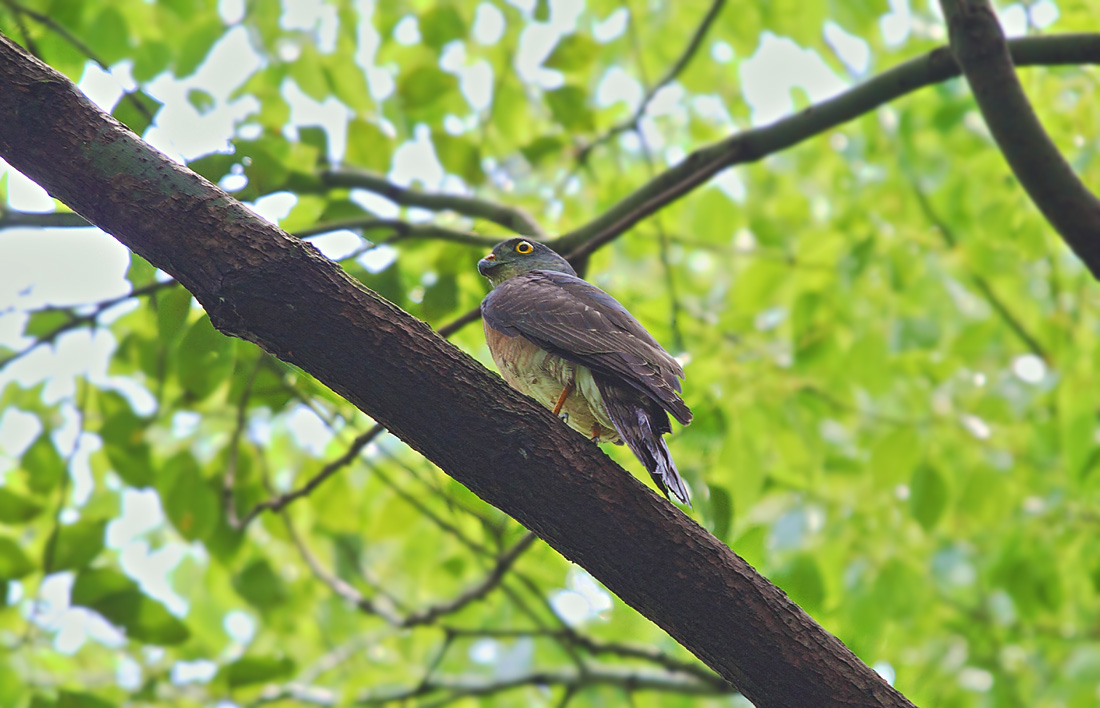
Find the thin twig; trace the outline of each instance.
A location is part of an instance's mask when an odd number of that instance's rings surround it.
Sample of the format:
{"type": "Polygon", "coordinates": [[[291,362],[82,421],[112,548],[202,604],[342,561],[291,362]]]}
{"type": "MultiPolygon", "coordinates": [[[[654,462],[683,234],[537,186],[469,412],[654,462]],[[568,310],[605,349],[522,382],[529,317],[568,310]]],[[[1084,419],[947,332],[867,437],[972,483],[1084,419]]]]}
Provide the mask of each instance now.
{"type": "Polygon", "coordinates": [[[322,172],[321,177],[325,185],[331,188],[337,187],[362,189],[381,195],[396,204],[440,211],[449,210],[460,214],[493,222],[515,233],[545,240],[546,234],[534,219],[519,207],[505,205],[474,197],[434,192],[426,192],[396,185],[384,177],[365,170],[349,168],[331,168],[322,172]]]}
{"type": "Polygon", "coordinates": [[[234,528],[243,529],[261,513],[265,511],[280,512],[290,503],[311,493],[321,484],[332,475],[352,462],[366,446],[385,430],[379,423],[356,438],[344,453],[324,466],[319,473],[310,478],[304,485],[289,492],[280,494],[257,504],[246,514],[240,519],[240,523],[234,528]]]}

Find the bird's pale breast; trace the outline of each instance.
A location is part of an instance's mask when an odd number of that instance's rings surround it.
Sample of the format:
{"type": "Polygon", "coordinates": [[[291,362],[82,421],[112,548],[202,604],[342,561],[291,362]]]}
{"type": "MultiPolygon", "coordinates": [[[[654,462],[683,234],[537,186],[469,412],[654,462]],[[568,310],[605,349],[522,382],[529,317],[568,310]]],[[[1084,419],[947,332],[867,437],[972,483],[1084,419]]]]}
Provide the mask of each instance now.
{"type": "Polygon", "coordinates": [[[620,442],[618,434],[606,411],[602,397],[588,368],[574,363],[546,351],[522,336],[508,336],[485,324],[486,341],[494,360],[504,379],[517,390],[533,398],[552,411],[566,385],[573,383],[574,389],[564,404],[560,413],[567,414],[567,423],[578,432],[602,442],[620,442]]]}

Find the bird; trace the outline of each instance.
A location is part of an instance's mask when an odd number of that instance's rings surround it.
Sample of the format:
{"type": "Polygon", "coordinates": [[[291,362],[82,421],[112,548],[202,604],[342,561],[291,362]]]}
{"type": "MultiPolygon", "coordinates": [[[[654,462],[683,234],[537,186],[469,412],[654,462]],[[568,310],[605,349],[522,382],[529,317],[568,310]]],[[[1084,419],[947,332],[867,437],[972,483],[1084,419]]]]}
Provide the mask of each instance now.
{"type": "Polygon", "coordinates": [[[507,384],[533,398],[573,428],[596,442],[625,443],[645,467],[661,492],[690,507],[690,494],[676,467],[663,435],[671,432],[669,414],[683,425],[690,424],[693,414],[680,395],[684,369],[618,301],[604,291],[579,277],[568,261],[545,244],[519,236],[497,244],[476,266],[493,286],[480,305],[488,350],[507,384]]]}

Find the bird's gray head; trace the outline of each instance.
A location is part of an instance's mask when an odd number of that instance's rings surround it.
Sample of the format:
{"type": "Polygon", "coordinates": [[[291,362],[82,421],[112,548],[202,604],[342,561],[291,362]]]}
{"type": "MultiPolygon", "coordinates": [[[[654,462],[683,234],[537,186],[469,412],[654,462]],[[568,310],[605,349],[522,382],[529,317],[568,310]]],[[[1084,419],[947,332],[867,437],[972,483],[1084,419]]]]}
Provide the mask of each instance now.
{"type": "Polygon", "coordinates": [[[546,246],[533,240],[517,237],[505,241],[496,245],[490,254],[478,261],[478,271],[488,279],[494,287],[513,277],[534,270],[544,270],[561,272],[576,276],[576,272],[564,258],[546,246]]]}

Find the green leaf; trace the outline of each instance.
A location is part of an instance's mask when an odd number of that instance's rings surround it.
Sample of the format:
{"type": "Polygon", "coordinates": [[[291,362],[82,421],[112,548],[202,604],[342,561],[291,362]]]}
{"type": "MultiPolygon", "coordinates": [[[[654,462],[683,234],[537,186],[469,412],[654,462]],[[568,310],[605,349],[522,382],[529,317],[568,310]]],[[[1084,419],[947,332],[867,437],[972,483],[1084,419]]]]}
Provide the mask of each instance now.
{"type": "Polygon", "coordinates": [[[195,26],[188,32],[176,57],[173,67],[173,73],[180,78],[188,76],[194,72],[204,60],[216,41],[224,34],[225,28],[218,16],[214,15],[209,19],[195,26]]]}
{"type": "Polygon", "coordinates": [[[177,286],[168,288],[157,293],[154,298],[157,316],[157,328],[159,340],[164,343],[173,342],[183,326],[191,310],[192,296],[186,289],[177,286]]]}
{"type": "Polygon", "coordinates": [[[428,107],[440,101],[446,96],[458,91],[458,79],[453,75],[446,72],[434,65],[421,65],[402,75],[398,83],[397,91],[402,100],[405,109],[412,112],[428,107]]]}
{"type": "Polygon", "coordinates": [[[228,379],[233,367],[233,349],[231,340],[215,330],[208,317],[204,314],[188,329],[177,350],[177,373],[181,384],[186,392],[195,400],[202,400],[208,397],[228,379]]]}
{"type": "Polygon", "coordinates": [[[909,502],[910,510],[914,517],[926,531],[931,530],[942,516],[948,500],[948,489],[946,481],[937,468],[927,464],[922,464],[914,471],[910,485],[910,497],[909,502]]]}
{"type": "Polygon", "coordinates": [[[600,51],[600,47],[590,36],[579,34],[570,34],[561,39],[544,63],[545,68],[558,70],[567,73],[578,73],[588,70],[600,51]]]}
{"type": "Polygon", "coordinates": [[[113,394],[113,403],[109,411],[105,411],[105,421],[100,430],[100,437],[104,445],[104,450],[113,469],[126,483],[134,487],[142,488],[150,485],[153,479],[152,456],[150,448],[144,438],[146,423],[130,410],[129,406],[118,394],[113,394]]]}
{"type": "Polygon", "coordinates": [[[446,170],[462,178],[471,185],[478,185],[484,182],[486,177],[481,165],[481,155],[479,147],[474,143],[466,138],[459,136],[453,136],[441,131],[434,131],[432,137],[438,159],[446,170]]]}
{"type": "Polygon", "coordinates": [[[561,153],[565,146],[564,141],[557,137],[553,136],[541,136],[530,143],[520,148],[521,152],[530,164],[537,167],[546,160],[561,153]]]}
{"type": "Polygon", "coordinates": [[[68,310],[48,308],[30,313],[24,327],[24,335],[38,339],[51,335],[56,331],[67,325],[73,320],[73,316],[68,310]]]}
{"type": "Polygon", "coordinates": [[[261,558],[251,562],[239,573],[233,579],[233,585],[242,598],[261,611],[269,610],[285,603],[288,598],[288,592],[282,578],[275,573],[266,559],[261,558]]]}
{"type": "Polygon", "coordinates": [[[372,122],[356,118],[348,123],[347,147],[345,153],[345,160],[348,164],[359,166],[381,173],[388,172],[390,168],[394,149],[394,140],[372,122]]]}
{"type": "Polygon", "coordinates": [[[113,702],[90,693],[65,690],[60,690],[55,704],[56,708],[115,708],[117,704],[113,702]]]}
{"type": "Polygon", "coordinates": [[[290,76],[305,94],[316,101],[321,102],[331,94],[331,88],[328,81],[322,57],[314,45],[310,42],[303,42],[298,47],[300,53],[298,58],[290,66],[290,76]]]}
{"type": "Polygon", "coordinates": [[[51,536],[46,548],[45,554],[53,547],[52,562],[46,563],[46,557],[43,564],[45,572],[49,573],[82,568],[88,565],[104,549],[106,527],[108,522],[104,520],[82,520],[72,524],[60,526],[51,536]]]}
{"type": "Polygon", "coordinates": [[[246,656],[222,667],[218,673],[218,679],[224,680],[230,689],[287,678],[293,673],[295,666],[294,662],[288,658],[246,656]]]}
{"type": "Polygon", "coordinates": [[[568,130],[589,132],[594,130],[594,120],[591,112],[587,106],[587,93],[581,88],[574,85],[566,85],[560,88],[545,92],[545,98],[555,120],[568,130]]]}
{"type": "Polygon", "coordinates": [[[465,20],[455,7],[450,4],[438,4],[420,16],[419,25],[422,40],[424,44],[438,51],[451,41],[462,38],[467,34],[467,28],[465,20]]]}
{"type": "Polygon", "coordinates": [[[808,612],[813,613],[821,610],[825,596],[825,586],[824,579],[817,561],[811,554],[799,554],[789,562],[778,572],[773,575],[772,580],[781,588],[800,606],[808,612]]]}
{"type": "Polygon", "coordinates": [[[207,91],[197,88],[190,88],[187,93],[187,100],[195,109],[201,115],[206,115],[216,107],[216,101],[213,95],[207,91]]]}
{"type": "Polygon", "coordinates": [[[27,449],[21,459],[21,466],[27,476],[27,485],[33,491],[40,494],[46,493],[56,488],[66,476],[66,466],[65,462],[57,450],[48,432],[43,431],[27,449]]]}
{"type": "Polygon", "coordinates": [[[140,137],[152,123],[163,104],[159,101],[140,90],[122,96],[111,114],[140,137]]]}
{"type": "Polygon", "coordinates": [[[733,501],[731,495],[725,488],[714,485],[709,485],[710,499],[710,506],[713,524],[713,534],[720,539],[727,539],[733,518],[733,501]]]}
{"type": "Polygon", "coordinates": [[[10,538],[0,536],[0,580],[18,580],[35,570],[35,565],[16,541],[10,538]]]}
{"type": "Polygon", "coordinates": [[[157,481],[158,488],[163,489],[167,486],[167,492],[161,494],[166,515],[182,536],[189,541],[205,539],[214,531],[220,511],[218,494],[201,474],[199,464],[189,452],[183,451],[172,457],[164,466],[157,481]]]}
{"type": "Polygon", "coordinates": [[[85,569],[76,576],[71,593],[71,604],[89,608],[124,630],[129,638],[146,643],[164,646],[179,644],[187,640],[191,634],[185,624],[169,612],[164,606],[141,593],[133,581],[113,569],[85,569]]]}
{"type": "Polygon", "coordinates": [[[97,15],[86,36],[90,45],[100,60],[109,65],[115,64],[128,56],[130,48],[130,38],[126,20],[122,13],[116,6],[109,4],[97,15]]]}
{"type": "Polygon", "coordinates": [[[0,523],[13,525],[26,523],[42,512],[44,506],[27,497],[18,494],[5,487],[0,487],[0,523]]]}

